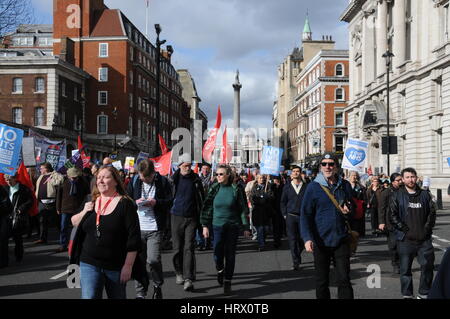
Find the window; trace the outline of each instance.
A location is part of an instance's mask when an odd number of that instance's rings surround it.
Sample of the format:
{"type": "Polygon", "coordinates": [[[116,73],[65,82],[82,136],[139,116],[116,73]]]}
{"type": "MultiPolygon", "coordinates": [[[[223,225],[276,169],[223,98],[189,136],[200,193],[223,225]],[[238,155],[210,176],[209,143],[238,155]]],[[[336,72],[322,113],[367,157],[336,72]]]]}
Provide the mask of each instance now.
{"type": "Polygon", "coordinates": [[[129,135],[132,136],[133,136],[133,119],[130,115],[129,120],[129,135]]]}
{"type": "Polygon", "coordinates": [[[130,47],[130,61],[133,62],[134,60],[134,48],[132,47],[130,47]]]}
{"type": "Polygon", "coordinates": [[[342,136],[335,136],[335,152],[343,152],[344,148],[344,137],[342,136]]]}
{"type": "Polygon", "coordinates": [[[12,109],[12,122],[18,124],[22,124],[22,108],[20,107],[16,107],[12,109]]]}
{"type": "Polygon", "coordinates": [[[99,82],[107,82],[108,80],[108,68],[106,67],[102,67],[104,68],[99,68],[99,82]]]}
{"type": "Polygon", "coordinates": [[[35,107],[34,118],[34,126],[43,126],[45,125],[44,118],[44,108],[42,107],[37,107],[36,109],[35,107]]]}
{"type": "Polygon", "coordinates": [[[141,119],[138,119],[138,123],[136,124],[138,124],[137,131],[138,137],[141,137],[142,123],[141,119]]]}
{"type": "Polygon", "coordinates": [[[343,66],[342,64],[337,64],[336,67],[336,76],[342,76],[344,75],[343,66]]]}
{"type": "Polygon", "coordinates": [[[97,118],[97,134],[107,134],[108,132],[108,116],[104,115],[98,115],[97,118]]]}
{"type": "Polygon", "coordinates": [[[52,38],[42,37],[38,39],[38,45],[41,46],[52,46],[53,42],[53,39],[52,38]]]}
{"type": "Polygon", "coordinates": [[[442,110],[443,102],[442,82],[442,77],[440,77],[435,80],[436,85],[436,110],[442,110]]]}
{"type": "Polygon", "coordinates": [[[133,75],[134,77],[133,71],[130,71],[129,74],[129,79],[130,85],[133,85],[133,75]]]}
{"type": "Polygon", "coordinates": [[[74,88],[74,99],[75,101],[79,101],[78,92],[78,86],[75,85],[74,88]]]}
{"type": "Polygon", "coordinates": [[[22,94],[23,90],[23,82],[22,78],[14,78],[13,80],[13,84],[12,93],[18,94],[22,94]]]}
{"type": "Polygon", "coordinates": [[[108,92],[106,91],[99,91],[98,94],[98,105],[107,105],[108,103],[108,92]]]}
{"type": "Polygon", "coordinates": [[[336,95],[335,100],[338,101],[344,101],[344,92],[342,88],[337,88],[335,92],[336,95]]]}
{"type": "Polygon", "coordinates": [[[100,43],[99,46],[99,57],[108,57],[108,43],[100,43]]]}
{"type": "Polygon", "coordinates": [[[74,116],[73,129],[76,131],[80,131],[81,129],[81,118],[80,120],[76,114],[74,116]]]}
{"type": "Polygon", "coordinates": [[[35,79],[35,92],[38,93],[43,93],[45,90],[45,85],[44,78],[40,77],[35,79]]]}
{"type": "Polygon", "coordinates": [[[342,112],[337,112],[335,115],[335,126],[343,126],[344,124],[344,115],[343,117],[344,113],[342,112]]]}
{"type": "Polygon", "coordinates": [[[131,92],[129,95],[129,107],[132,108],[133,106],[133,95],[131,92]]]}
{"type": "Polygon", "coordinates": [[[66,83],[64,81],[60,82],[62,83],[62,95],[63,97],[67,97],[66,87],[66,83]]]}

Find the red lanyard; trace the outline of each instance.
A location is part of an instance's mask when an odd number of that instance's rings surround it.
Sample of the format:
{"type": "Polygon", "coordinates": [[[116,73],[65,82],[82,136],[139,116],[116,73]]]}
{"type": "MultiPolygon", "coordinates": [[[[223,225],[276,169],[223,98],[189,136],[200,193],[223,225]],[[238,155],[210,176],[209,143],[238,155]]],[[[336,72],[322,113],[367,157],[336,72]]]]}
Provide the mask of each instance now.
{"type": "Polygon", "coordinates": [[[116,192],[106,203],[103,209],[102,208],[102,200],[100,195],[98,210],[96,213],[96,223],[97,233],[99,234],[100,216],[101,215],[103,215],[111,201],[115,198],[118,193],[116,192]]]}

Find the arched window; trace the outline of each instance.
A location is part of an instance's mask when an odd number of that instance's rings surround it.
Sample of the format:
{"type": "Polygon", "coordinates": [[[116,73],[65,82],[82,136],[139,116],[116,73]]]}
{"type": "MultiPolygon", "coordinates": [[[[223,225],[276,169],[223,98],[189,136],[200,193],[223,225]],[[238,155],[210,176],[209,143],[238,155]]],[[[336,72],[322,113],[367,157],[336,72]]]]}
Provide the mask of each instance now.
{"type": "Polygon", "coordinates": [[[335,92],[335,100],[338,101],[344,101],[344,92],[343,88],[337,88],[335,92]]]}
{"type": "Polygon", "coordinates": [[[336,67],[336,73],[335,71],[336,76],[344,76],[344,74],[343,65],[341,64],[337,64],[336,67]]]}

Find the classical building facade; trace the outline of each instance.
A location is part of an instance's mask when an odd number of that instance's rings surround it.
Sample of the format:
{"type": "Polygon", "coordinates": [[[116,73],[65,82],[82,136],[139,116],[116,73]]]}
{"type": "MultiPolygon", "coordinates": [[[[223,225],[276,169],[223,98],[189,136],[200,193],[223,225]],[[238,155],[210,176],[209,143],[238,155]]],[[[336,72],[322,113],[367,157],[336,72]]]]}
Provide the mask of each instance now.
{"type": "MultiPolygon", "coordinates": [[[[292,142],[289,138],[288,133],[289,130],[288,117],[289,110],[294,106],[294,100],[297,95],[296,79],[299,74],[308,64],[311,60],[319,51],[329,49],[334,49],[334,42],[331,36],[323,36],[321,40],[313,40],[309,19],[306,17],[305,24],[301,39],[302,45],[293,49],[292,53],[288,55],[278,67],[277,92],[277,98],[274,104],[272,117],[273,127],[276,135],[281,137],[281,145],[285,150],[289,149],[292,142]]],[[[294,160],[286,150],[283,154],[284,162],[285,166],[294,160]]]]}
{"type": "Polygon", "coordinates": [[[394,172],[406,167],[415,167],[419,175],[431,177],[431,190],[448,188],[450,176],[450,168],[447,160],[450,156],[450,18],[448,0],[351,0],[340,19],[349,23],[350,57],[350,101],[347,109],[349,121],[348,126],[349,136],[370,142],[367,165],[371,165],[375,173],[387,172],[387,156],[381,154],[381,137],[387,135],[387,68],[390,74],[390,101],[389,105],[390,133],[398,137],[398,154],[390,156],[390,171],[394,172]],[[388,49],[394,55],[388,68],[383,55],[388,49]]]}
{"type": "Polygon", "coordinates": [[[348,83],[349,79],[348,50],[321,50],[297,76],[295,81],[296,93],[293,104],[288,112],[288,134],[290,143],[288,151],[294,163],[311,168],[315,165],[318,157],[325,152],[335,152],[341,155],[345,146],[347,131],[346,120],[344,111],[347,106],[349,91],[348,83]]]}

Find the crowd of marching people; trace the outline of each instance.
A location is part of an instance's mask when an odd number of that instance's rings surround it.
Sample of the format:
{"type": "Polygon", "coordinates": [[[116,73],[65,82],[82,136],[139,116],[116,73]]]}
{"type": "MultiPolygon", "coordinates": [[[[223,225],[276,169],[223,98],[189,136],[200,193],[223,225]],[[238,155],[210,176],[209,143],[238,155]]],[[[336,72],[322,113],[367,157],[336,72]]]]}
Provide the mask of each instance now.
{"type": "Polygon", "coordinates": [[[449,270],[442,267],[433,285],[434,253],[431,237],[436,218],[436,208],[431,194],[425,185],[421,187],[416,171],[411,167],[390,175],[374,175],[364,179],[356,172],[349,172],[346,177],[339,168],[339,161],[332,153],[324,153],[317,169],[309,173],[297,165],[277,176],[262,175],[257,168],[241,172],[227,165],[219,165],[213,170],[209,164],[202,165],[199,171],[194,171],[189,154],[181,156],[175,173],[166,177],[159,174],[151,160],[143,160],[127,172],[115,169],[110,158],[104,158],[102,165],[91,164],[89,168],[69,168],[65,176],[55,171],[49,163],[41,163],[38,175],[34,169],[22,170],[14,176],[5,175],[0,188],[0,268],[9,266],[8,243],[13,239],[15,261],[19,263],[26,258],[22,239],[37,236],[33,244],[44,245],[48,243],[50,227],[56,226],[59,234],[59,247],[54,253],[69,252],[70,264],[78,264],[80,268],[82,299],[102,298],[103,289],[109,298],[126,298],[126,282],[134,281],[137,299],[146,299],[152,283],[151,299],[163,299],[164,273],[162,263],[162,250],[172,250],[171,259],[176,282],[186,292],[193,291],[197,273],[195,251],[211,250],[215,275],[226,296],[232,294],[232,282],[236,261],[236,249],[240,235],[255,241],[257,251],[282,248],[282,238],[287,237],[294,272],[302,270],[302,254],[305,250],[314,256],[316,294],[317,299],[330,299],[330,267],[335,267],[339,299],[354,299],[354,294],[350,278],[351,256],[355,254],[354,241],[365,237],[369,231],[375,237],[386,236],[387,242],[386,253],[390,255],[393,274],[400,277],[401,294],[405,299],[414,297],[411,265],[416,256],[421,268],[420,286],[416,295],[420,298],[449,298],[448,276],[441,273],[449,270]],[[366,221],[370,221],[371,230],[366,231],[366,221]]]}

